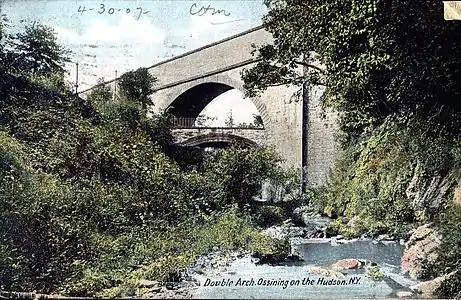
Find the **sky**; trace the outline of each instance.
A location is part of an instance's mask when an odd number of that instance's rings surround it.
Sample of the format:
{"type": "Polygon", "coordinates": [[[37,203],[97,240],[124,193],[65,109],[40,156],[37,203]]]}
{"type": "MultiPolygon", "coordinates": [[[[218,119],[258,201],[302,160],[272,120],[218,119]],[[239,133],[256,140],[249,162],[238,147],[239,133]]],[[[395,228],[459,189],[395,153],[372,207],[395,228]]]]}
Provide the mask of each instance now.
{"type": "MultiPolygon", "coordinates": [[[[0,0],[1,13],[5,13],[16,30],[21,30],[21,20],[36,21],[53,27],[57,35],[59,43],[72,51],[71,62],[66,67],[69,73],[68,80],[75,85],[76,71],[75,63],[79,62],[79,90],[84,90],[94,85],[100,77],[109,80],[127,71],[150,66],[156,63],[225,38],[259,25],[266,9],[261,0],[223,0],[205,1],[183,0],[21,0],[0,0]],[[213,10],[204,13],[197,14],[201,7],[209,7],[221,12],[213,14],[213,10]]],[[[254,114],[258,114],[255,106],[238,91],[232,90],[217,97],[206,107],[202,114],[217,118],[210,125],[222,125],[231,110],[235,122],[251,122],[254,114]]]]}

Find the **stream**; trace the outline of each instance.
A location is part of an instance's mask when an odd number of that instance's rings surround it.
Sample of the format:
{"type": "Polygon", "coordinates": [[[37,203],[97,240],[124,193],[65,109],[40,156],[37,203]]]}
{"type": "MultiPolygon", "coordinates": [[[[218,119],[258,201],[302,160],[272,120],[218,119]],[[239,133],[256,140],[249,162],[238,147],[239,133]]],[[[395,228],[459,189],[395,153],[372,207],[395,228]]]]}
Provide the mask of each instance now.
{"type": "MultiPolygon", "coordinates": [[[[255,265],[257,260],[248,255],[232,261],[228,267],[195,276],[201,284],[194,293],[194,298],[234,299],[243,298],[264,299],[289,298],[376,298],[396,298],[399,293],[410,291],[409,287],[417,283],[401,273],[400,262],[404,247],[397,242],[388,241],[358,240],[339,244],[329,239],[300,239],[292,238],[292,252],[301,257],[303,261],[287,262],[275,266],[267,265],[255,265]],[[349,258],[364,260],[375,263],[384,276],[382,280],[373,280],[367,276],[367,269],[369,265],[359,268],[333,271],[332,264],[342,259],[349,258]]],[[[409,298],[409,294],[404,297],[409,298]]]]}

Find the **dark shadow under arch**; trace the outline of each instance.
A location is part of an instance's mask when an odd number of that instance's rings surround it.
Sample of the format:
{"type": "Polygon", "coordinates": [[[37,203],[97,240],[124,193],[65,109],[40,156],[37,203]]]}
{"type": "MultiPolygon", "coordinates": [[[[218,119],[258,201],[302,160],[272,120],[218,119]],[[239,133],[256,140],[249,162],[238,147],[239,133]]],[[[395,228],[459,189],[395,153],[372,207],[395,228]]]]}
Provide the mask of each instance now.
{"type": "Polygon", "coordinates": [[[234,88],[233,87],[220,83],[212,82],[208,82],[199,84],[187,90],[178,96],[170,105],[167,109],[169,113],[178,118],[197,118],[201,111],[214,99],[220,95],[234,88]]]}
{"type": "Polygon", "coordinates": [[[240,145],[246,147],[253,147],[257,146],[257,143],[249,139],[235,135],[230,134],[214,133],[209,134],[201,135],[190,138],[185,141],[180,143],[181,146],[198,146],[203,148],[208,147],[213,147],[214,144],[217,148],[224,147],[227,145],[240,145]]]}

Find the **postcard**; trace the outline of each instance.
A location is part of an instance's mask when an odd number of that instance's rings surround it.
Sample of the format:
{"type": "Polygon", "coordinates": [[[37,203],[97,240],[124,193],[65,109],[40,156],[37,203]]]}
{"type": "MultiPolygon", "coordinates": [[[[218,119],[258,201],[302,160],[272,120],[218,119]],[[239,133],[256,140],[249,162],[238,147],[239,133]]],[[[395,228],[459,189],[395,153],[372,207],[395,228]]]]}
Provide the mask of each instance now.
{"type": "Polygon", "coordinates": [[[414,1],[355,0],[333,1],[245,0],[0,0],[0,298],[107,298],[276,299],[461,298],[461,222],[461,1],[414,1]]]}

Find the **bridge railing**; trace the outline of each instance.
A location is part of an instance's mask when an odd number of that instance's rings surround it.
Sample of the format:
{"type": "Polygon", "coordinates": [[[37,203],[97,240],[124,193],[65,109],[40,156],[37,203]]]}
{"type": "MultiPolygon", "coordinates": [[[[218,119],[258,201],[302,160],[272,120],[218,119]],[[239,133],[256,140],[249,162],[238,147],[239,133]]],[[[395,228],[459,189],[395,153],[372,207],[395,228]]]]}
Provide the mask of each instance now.
{"type": "Polygon", "coordinates": [[[194,118],[183,118],[173,117],[172,116],[171,121],[173,125],[173,128],[190,128],[199,127],[195,125],[196,119],[194,118]]]}
{"type": "Polygon", "coordinates": [[[171,120],[174,129],[188,129],[199,128],[206,129],[210,128],[217,129],[239,129],[260,130],[264,130],[264,127],[260,126],[248,125],[244,126],[240,125],[228,126],[216,126],[202,125],[196,124],[196,118],[188,118],[176,117],[172,116],[170,120],[171,120]]]}

